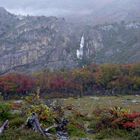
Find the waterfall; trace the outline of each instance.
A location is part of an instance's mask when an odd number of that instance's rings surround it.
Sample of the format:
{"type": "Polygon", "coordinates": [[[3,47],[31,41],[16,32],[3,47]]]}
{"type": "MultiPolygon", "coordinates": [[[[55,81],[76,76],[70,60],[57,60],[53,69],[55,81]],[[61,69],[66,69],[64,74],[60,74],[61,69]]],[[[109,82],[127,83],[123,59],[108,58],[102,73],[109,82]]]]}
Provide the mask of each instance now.
{"type": "Polygon", "coordinates": [[[84,50],[84,46],[85,42],[84,35],[82,35],[80,43],[80,47],[77,51],[77,57],[78,59],[82,59],[83,57],[84,50]]]}

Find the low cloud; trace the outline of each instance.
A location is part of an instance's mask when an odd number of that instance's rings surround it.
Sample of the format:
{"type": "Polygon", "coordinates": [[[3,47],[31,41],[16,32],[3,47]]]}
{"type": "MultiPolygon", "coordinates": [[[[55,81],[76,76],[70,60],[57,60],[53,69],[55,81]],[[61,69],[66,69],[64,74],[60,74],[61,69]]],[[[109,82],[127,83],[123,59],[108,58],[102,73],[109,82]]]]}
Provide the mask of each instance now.
{"type": "Polygon", "coordinates": [[[112,0],[0,0],[0,5],[1,7],[5,7],[7,9],[11,12],[16,14],[29,15],[43,15],[52,16],[50,15],[57,16],[70,15],[75,14],[79,14],[83,15],[88,14],[96,9],[101,7],[108,3],[114,1],[112,0]]]}

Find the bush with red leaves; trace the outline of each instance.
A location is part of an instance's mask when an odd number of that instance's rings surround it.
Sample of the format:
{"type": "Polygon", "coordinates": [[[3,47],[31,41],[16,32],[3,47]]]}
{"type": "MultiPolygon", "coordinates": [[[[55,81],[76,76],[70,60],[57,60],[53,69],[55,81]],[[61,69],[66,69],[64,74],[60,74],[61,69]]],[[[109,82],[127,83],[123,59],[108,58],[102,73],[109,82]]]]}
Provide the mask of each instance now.
{"type": "Polygon", "coordinates": [[[128,114],[126,114],[120,118],[117,118],[117,119],[112,122],[114,122],[120,127],[130,130],[131,129],[139,128],[140,126],[140,113],[138,112],[136,113],[135,111],[134,113],[128,114]]]}
{"type": "Polygon", "coordinates": [[[11,73],[13,74],[8,74],[0,77],[0,91],[5,94],[5,93],[7,94],[11,93],[9,94],[14,93],[20,93],[24,94],[28,92],[31,92],[35,86],[35,80],[30,76],[28,76],[23,74],[19,74],[11,73]]]}
{"type": "Polygon", "coordinates": [[[140,117],[140,113],[136,112],[135,113],[127,114],[124,116],[128,119],[131,119],[132,120],[140,117]]]}

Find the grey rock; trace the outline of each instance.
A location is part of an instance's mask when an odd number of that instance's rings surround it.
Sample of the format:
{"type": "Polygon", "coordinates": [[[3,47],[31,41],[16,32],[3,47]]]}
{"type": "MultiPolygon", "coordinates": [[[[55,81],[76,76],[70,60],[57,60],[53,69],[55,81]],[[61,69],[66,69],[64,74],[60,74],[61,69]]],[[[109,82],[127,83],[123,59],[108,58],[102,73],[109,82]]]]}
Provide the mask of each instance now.
{"type": "Polygon", "coordinates": [[[70,69],[86,65],[92,63],[134,63],[140,61],[140,39],[139,41],[140,33],[140,22],[117,23],[95,26],[78,25],[69,23],[62,18],[39,16],[30,16],[20,17],[12,14],[8,12],[4,9],[0,7],[0,70],[0,74],[16,71],[27,72],[32,72],[40,70],[48,69],[52,70],[59,69],[70,69]],[[84,52],[82,61],[78,59],[76,53],[80,46],[81,36],[84,36],[84,52]]]}

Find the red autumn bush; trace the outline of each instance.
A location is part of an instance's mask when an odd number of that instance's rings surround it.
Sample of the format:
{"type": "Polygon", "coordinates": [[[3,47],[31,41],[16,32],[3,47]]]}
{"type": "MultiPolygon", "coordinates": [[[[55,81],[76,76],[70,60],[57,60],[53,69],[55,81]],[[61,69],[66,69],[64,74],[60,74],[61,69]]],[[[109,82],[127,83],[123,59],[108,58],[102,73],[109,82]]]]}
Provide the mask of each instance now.
{"type": "Polygon", "coordinates": [[[118,129],[117,128],[123,129],[130,130],[138,128],[140,128],[140,112],[128,113],[130,112],[126,109],[120,107],[116,107],[112,109],[105,109],[103,110],[99,109],[93,112],[94,114],[95,119],[97,123],[96,124],[96,130],[100,131],[106,128],[118,129]]]}
{"type": "Polygon", "coordinates": [[[138,124],[134,122],[127,122],[123,124],[123,127],[127,129],[134,129],[138,127],[139,127],[140,124],[138,124]]]}
{"type": "Polygon", "coordinates": [[[35,79],[30,76],[22,74],[19,74],[11,73],[6,75],[0,76],[0,92],[2,92],[3,96],[11,95],[15,94],[19,94],[19,93],[24,95],[25,94],[31,92],[32,92],[35,87],[36,84],[35,79]]]}
{"type": "Polygon", "coordinates": [[[138,112],[130,114],[125,115],[127,119],[132,119],[132,120],[137,118],[140,117],[140,113],[136,113],[138,112]]]}
{"type": "Polygon", "coordinates": [[[117,125],[122,128],[129,129],[127,130],[134,129],[140,127],[140,113],[136,112],[138,113],[134,112],[136,113],[126,114],[123,116],[114,120],[113,123],[117,125]]]}

